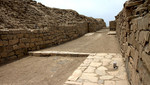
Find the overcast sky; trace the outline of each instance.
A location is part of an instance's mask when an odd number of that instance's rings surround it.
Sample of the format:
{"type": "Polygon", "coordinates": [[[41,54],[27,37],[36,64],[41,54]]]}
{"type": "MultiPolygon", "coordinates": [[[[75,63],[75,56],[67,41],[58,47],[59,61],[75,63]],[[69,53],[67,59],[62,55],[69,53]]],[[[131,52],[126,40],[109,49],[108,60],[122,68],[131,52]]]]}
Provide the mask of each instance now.
{"type": "Polygon", "coordinates": [[[114,15],[115,16],[122,10],[123,6],[123,4],[128,0],[37,0],[35,1],[40,2],[45,5],[51,7],[59,8],[64,9],[71,9],[75,10],[80,14],[82,14],[90,17],[99,18],[103,18],[107,24],[108,26],[109,21],[113,20],[115,19],[114,15]]]}

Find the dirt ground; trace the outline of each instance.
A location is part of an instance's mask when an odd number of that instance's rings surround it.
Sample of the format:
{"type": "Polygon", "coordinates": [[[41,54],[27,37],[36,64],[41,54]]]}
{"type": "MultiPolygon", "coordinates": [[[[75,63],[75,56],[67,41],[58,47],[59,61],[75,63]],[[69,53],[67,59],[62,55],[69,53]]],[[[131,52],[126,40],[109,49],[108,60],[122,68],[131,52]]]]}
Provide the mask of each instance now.
{"type": "Polygon", "coordinates": [[[109,29],[102,29],[102,30],[92,33],[88,33],[83,36],[79,38],[63,44],[49,48],[41,50],[42,51],[65,51],[76,52],[91,53],[120,53],[120,49],[118,41],[116,37],[116,35],[107,35],[107,34],[109,31],[109,29]]]}
{"type": "MultiPolygon", "coordinates": [[[[83,62],[86,57],[64,57],[60,56],[42,57],[29,56],[24,58],[8,64],[4,65],[0,67],[0,85],[63,85],[63,84],[66,80],[79,65],[83,62]]],[[[93,33],[89,33],[79,38],[69,42],[62,44],[61,45],[45,49],[40,50],[42,51],[68,51],[72,52],[91,53],[120,53],[119,45],[115,35],[107,35],[108,31],[108,29],[104,29],[93,33]]]]}
{"type": "Polygon", "coordinates": [[[1,67],[0,68],[0,85],[63,85],[63,84],[66,80],[79,65],[83,62],[86,57],[64,57],[60,56],[42,57],[36,57],[30,56],[28,57],[27,57],[9,64],[5,65],[1,67]]]}

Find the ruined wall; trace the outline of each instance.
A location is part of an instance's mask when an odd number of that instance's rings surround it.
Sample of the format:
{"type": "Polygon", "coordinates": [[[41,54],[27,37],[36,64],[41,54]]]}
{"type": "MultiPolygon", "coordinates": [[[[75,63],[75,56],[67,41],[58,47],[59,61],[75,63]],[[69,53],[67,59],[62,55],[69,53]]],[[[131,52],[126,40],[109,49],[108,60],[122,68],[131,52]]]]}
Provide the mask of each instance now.
{"type": "Polygon", "coordinates": [[[50,29],[57,26],[66,25],[73,25],[80,22],[87,22],[91,25],[89,25],[90,30],[88,31],[96,31],[97,29],[101,29],[106,25],[102,25],[106,23],[103,20],[99,21],[93,18],[78,14],[76,11],[68,9],[63,9],[53,8],[47,7],[43,5],[42,4],[32,0],[0,0],[0,29],[42,29],[46,28],[50,29]],[[92,27],[93,26],[95,27],[92,27]]]}
{"type": "Polygon", "coordinates": [[[129,81],[131,85],[150,85],[150,0],[129,0],[131,1],[127,1],[124,5],[124,9],[116,16],[116,29],[118,37],[119,42],[121,47],[121,51],[122,51],[124,58],[125,56],[126,65],[128,76],[129,81]]]}
{"type": "Polygon", "coordinates": [[[116,21],[110,21],[109,23],[109,27],[110,31],[116,31],[116,21]]]}
{"type": "Polygon", "coordinates": [[[28,53],[26,52],[44,48],[60,44],[70,40],[72,40],[83,35],[88,32],[91,32],[99,30],[105,27],[105,23],[103,20],[99,21],[93,18],[78,14],[77,12],[73,10],[63,9],[53,8],[47,7],[43,5],[42,4],[32,0],[0,0],[0,63],[10,60],[15,59],[22,57],[28,53]]]}
{"type": "Polygon", "coordinates": [[[54,30],[44,29],[32,29],[27,30],[23,29],[22,30],[18,29],[6,30],[0,30],[0,63],[10,60],[22,57],[25,55],[27,55],[27,52],[30,51],[37,50],[51,46],[60,44],[65,42],[76,38],[83,35],[83,34],[87,33],[88,29],[87,30],[88,24],[86,23],[79,23],[76,25],[61,26],[54,28],[52,29],[54,30]]]}

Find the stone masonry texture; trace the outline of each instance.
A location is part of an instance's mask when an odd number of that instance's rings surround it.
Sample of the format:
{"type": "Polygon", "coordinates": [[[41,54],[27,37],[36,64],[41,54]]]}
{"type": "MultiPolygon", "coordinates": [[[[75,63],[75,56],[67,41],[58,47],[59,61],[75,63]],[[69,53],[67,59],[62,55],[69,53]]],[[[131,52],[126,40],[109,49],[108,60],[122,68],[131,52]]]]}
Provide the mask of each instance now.
{"type": "Polygon", "coordinates": [[[124,8],[123,9],[116,17],[116,29],[118,37],[119,42],[121,47],[122,53],[125,58],[126,63],[126,67],[129,81],[131,85],[150,85],[150,0],[129,0],[124,4],[124,8]]]}
{"type": "Polygon", "coordinates": [[[116,29],[116,21],[110,21],[109,23],[109,27],[110,31],[115,31],[116,29]]]}
{"type": "Polygon", "coordinates": [[[47,7],[43,5],[42,4],[32,0],[0,0],[0,63],[14,59],[20,58],[26,55],[27,55],[28,51],[38,50],[44,48],[60,44],[70,40],[72,40],[81,36],[88,32],[93,32],[101,29],[104,27],[106,27],[105,23],[103,19],[95,19],[91,17],[87,17],[83,15],[78,14],[77,12],[73,10],[69,10],[53,8],[47,7]]]}

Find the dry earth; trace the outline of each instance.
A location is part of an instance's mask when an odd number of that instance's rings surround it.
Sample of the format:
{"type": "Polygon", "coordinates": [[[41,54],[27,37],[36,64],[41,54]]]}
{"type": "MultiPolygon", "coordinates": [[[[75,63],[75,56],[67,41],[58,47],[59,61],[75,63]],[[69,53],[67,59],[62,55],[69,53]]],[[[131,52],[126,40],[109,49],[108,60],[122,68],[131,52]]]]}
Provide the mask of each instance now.
{"type": "Polygon", "coordinates": [[[27,57],[9,64],[5,65],[1,67],[0,68],[0,85],[62,85],[66,80],[72,73],[81,63],[86,57],[64,57],[60,56],[42,57],[37,57],[29,56],[27,57]]]}

